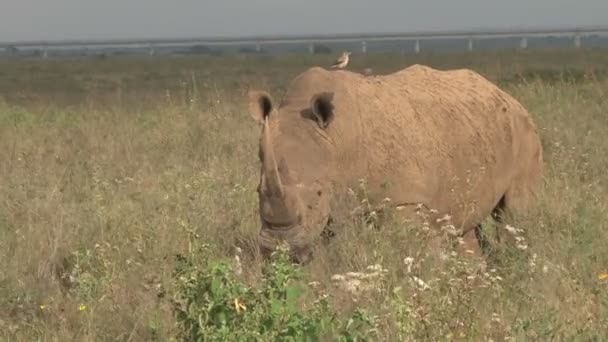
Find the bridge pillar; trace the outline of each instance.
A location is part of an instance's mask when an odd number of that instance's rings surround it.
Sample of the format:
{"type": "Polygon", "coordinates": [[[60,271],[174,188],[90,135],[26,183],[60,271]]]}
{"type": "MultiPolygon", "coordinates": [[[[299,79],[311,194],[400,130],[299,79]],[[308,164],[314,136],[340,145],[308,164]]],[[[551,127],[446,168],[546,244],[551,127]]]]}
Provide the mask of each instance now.
{"type": "Polygon", "coordinates": [[[366,53],[367,51],[367,46],[366,41],[362,41],[361,44],[362,53],[366,53]]]}
{"type": "Polygon", "coordinates": [[[151,56],[155,55],[155,49],[153,45],[149,45],[148,48],[148,54],[151,56]]]}
{"type": "Polygon", "coordinates": [[[574,44],[575,48],[580,48],[582,44],[581,43],[581,36],[580,34],[576,34],[574,38],[574,44]]]}
{"type": "Polygon", "coordinates": [[[313,42],[310,42],[308,48],[310,54],[314,54],[315,52],[315,47],[313,42]]]}
{"type": "Polygon", "coordinates": [[[42,52],[42,57],[43,59],[47,59],[48,57],[48,49],[45,45],[45,47],[43,47],[42,52]]]}
{"type": "Polygon", "coordinates": [[[468,41],[468,43],[467,48],[469,52],[473,51],[473,38],[469,38],[468,41]]]}
{"type": "Polygon", "coordinates": [[[419,54],[420,52],[420,40],[417,39],[415,42],[414,50],[416,54],[419,54]]]}
{"type": "Polygon", "coordinates": [[[262,47],[260,42],[256,42],[255,49],[256,52],[259,53],[262,51],[262,47]]]}
{"type": "Polygon", "coordinates": [[[523,49],[527,49],[528,45],[528,42],[527,37],[522,37],[520,43],[520,48],[523,49]]]}

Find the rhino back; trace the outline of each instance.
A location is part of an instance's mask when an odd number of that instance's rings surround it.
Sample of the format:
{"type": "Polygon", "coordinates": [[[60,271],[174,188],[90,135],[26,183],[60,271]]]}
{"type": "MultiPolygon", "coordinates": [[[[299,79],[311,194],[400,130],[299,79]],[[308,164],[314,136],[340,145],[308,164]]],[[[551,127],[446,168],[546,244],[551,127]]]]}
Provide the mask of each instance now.
{"type": "Polygon", "coordinates": [[[353,137],[346,146],[337,146],[350,160],[336,166],[343,179],[368,178],[370,185],[397,202],[409,203],[422,202],[444,211],[452,212],[472,204],[479,206],[477,211],[485,213],[500,199],[517,171],[522,142],[530,140],[524,136],[535,134],[535,128],[526,110],[513,98],[477,73],[469,70],[440,71],[425,66],[415,65],[390,75],[374,77],[366,77],[346,72],[335,75],[342,78],[338,83],[344,86],[344,96],[336,98],[336,109],[345,117],[337,121],[335,130],[341,135],[353,137]],[[353,168],[353,155],[359,165],[353,168]]]}

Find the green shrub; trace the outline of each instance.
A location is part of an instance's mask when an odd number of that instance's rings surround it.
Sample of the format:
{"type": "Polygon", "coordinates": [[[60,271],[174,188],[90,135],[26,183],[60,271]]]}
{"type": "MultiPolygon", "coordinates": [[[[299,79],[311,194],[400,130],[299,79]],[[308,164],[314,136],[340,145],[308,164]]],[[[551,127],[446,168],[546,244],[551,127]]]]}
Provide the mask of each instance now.
{"type": "Polygon", "coordinates": [[[264,266],[261,288],[251,288],[239,280],[229,263],[222,261],[209,262],[207,246],[203,245],[189,256],[177,255],[177,268],[174,273],[175,287],[174,306],[181,338],[190,341],[238,340],[243,341],[316,341],[323,339],[346,341],[364,341],[372,329],[371,322],[364,311],[356,310],[351,317],[344,319],[331,309],[326,297],[317,298],[308,310],[302,309],[301,300],[304,294],[305,287],[298,285],[301,275],[298,268],[290,263],[288,255],[285,249],[280,248],[272,255],[269,263],[264,266]]]}

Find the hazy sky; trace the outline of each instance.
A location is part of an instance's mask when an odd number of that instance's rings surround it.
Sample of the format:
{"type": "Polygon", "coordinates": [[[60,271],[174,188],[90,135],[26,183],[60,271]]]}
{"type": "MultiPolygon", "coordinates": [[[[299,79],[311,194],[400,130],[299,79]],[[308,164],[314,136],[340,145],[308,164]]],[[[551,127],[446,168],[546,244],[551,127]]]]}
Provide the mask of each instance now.
{"type": "Polygon", "coordinates": [[[137,38],[229,35],[368,32],[486,28],[595,25],[608,24],[608,0],[366,0],[179,0],[0,0],[0,41],[28,40],[137,38]]]}

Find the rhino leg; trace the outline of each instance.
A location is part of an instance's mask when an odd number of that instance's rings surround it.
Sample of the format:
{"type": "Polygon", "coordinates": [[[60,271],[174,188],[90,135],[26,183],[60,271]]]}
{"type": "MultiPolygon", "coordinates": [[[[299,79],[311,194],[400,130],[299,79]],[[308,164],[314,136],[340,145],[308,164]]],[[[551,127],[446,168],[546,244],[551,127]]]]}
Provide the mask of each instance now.
{"type": "MultiPolygon", "coordinates": [[[[474,232],[475,236],[478,242],[478,246],[480,247],[482,253],[487,254],[490,248],[491,248],[491,244],[488,238],[483,233],[481,224],[479,224],[475,227],[474,232]]],[[[498,237],[498,232],[496,234],[498,237]]]]}
{"type": "Polygon", "coordinates": [[[463,243],[459,247],[461,253],[467,254],[471,254],[475,256],[482,256],[483,239],[480,238],[481,234],[481,226],[477,225],[474,229],[470,229],[462,235],[463,243]]]}
{"type": "MultiPolygon", "coordinates": [[[[423,206],[421,207],[415,204],[410,204],[406,205],[399,205],[396,213],[401,222],[405,222],[422,224],[425,223],[433,229],[439,231],[441,228],[437,220],[439,217],[439,213],[430,214],[426,219],[418,213],[422,211],[427,212],[428,206],[423,206]]],[[[483,255],[481,245],[485,245],[486,243],[482,242],[481,231],[481,226],[479,225],[471,229],[469,229],[460,235],[463,243],[456,246],[456,250],[462,255],[472,255],[480,258],[483,255]]],[[[441,248],[443,237],[437,236],[432,238],[429,242],[428,248],[434,256],[439,257],[439,253],[442,248],[441,248]]]]}
{"type": "Polygon", "coordinates": [[[540,193],[542,192],[544,175],[544,164],[543,159],[542,146],[539,139],[535,134],[527,138],[526,142],[528,146],[534,146],[532,150],[527,150],[525,155],[521,157],[520,165],[520,169],[512,181],[504,196],[503,208],[512,211],[523,213],[527,212],[535,202],[539,200],[540,193]]]}
{"type": "Polygon", "coordinates": [[[489,235],[483,231],[481,224],[479,224],[474,228],[474,232],[478,242],[480,248],[482,253],[486,255],[491,255],[493,251],[493,247],[501,242],[501,238],[500,231],[503,227],[505,223],[506,207],[506,195],[503,195],[492,211],[491,214],[492,219],[495,221],[497,227],[494,232],[493,236],[489,235]]]}

